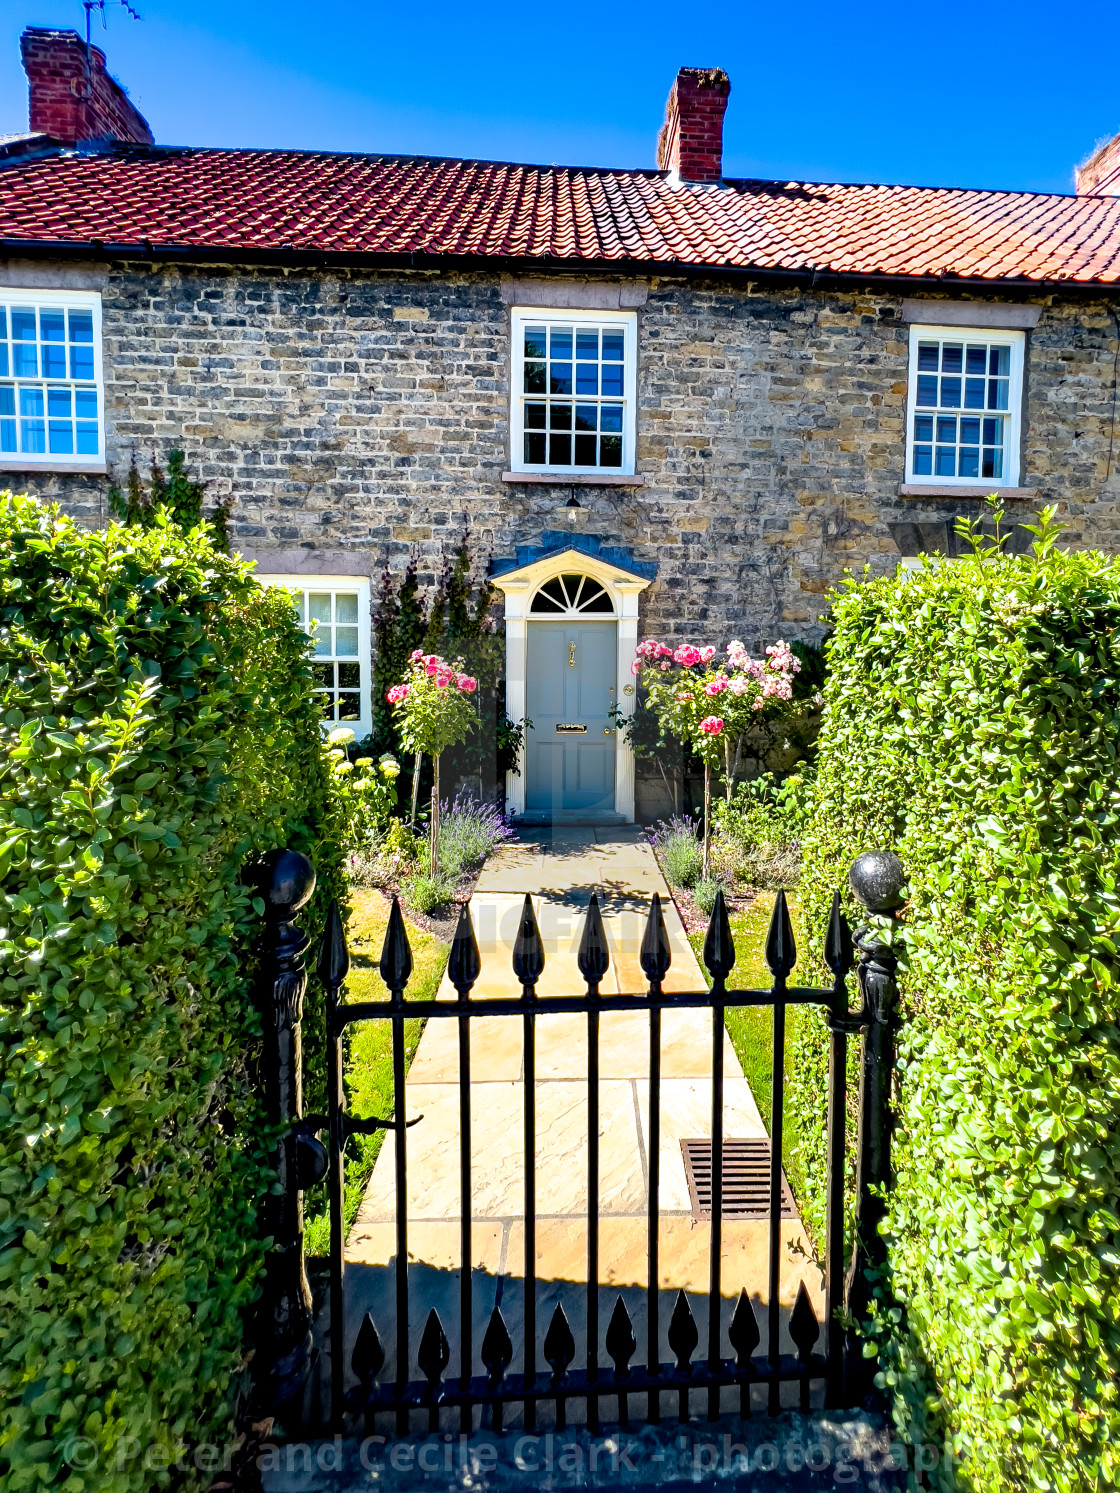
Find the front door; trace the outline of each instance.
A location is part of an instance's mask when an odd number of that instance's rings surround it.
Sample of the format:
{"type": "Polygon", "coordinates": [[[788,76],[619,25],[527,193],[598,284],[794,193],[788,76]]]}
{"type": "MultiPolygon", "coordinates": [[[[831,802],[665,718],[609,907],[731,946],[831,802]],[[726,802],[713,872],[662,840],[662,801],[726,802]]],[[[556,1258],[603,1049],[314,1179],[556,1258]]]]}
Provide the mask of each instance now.
{"type": "Polygon", "coordinates": [[[534,727],[526,735],[526,811],[553,813],[610,811],[614,810],[615,744],[613,724],[609,713],[616,700],[616,624],[612,622],[539,622],[528,623],[526,712],[534,727]]]}

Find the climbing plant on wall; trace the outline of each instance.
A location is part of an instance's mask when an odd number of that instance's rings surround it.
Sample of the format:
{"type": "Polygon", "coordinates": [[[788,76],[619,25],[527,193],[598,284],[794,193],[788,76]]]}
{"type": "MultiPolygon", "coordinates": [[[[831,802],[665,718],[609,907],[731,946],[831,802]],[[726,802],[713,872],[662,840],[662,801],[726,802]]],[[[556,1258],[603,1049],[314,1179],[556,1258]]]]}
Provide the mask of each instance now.
{"type": "MultiPolygon", "coordinates": [[[[131,460],[123,491],[115,481],[108,490],[109,512],[124,524],[150,529],[157,524],[159,513],[164,512],[168,520],[184,530],[194,529],[203,518],[202,507],[208,483],[189,477],[184,454],[181,450],[170,450],[166,473],[156,459],[152,460],[148,484],[144,483],[134,455],[131,460]]],[[[219,550],[229,553],[229,519],[234,500],[231,495],[218,502],[206,517],[213,530],[212,541],[219,550]]]]}

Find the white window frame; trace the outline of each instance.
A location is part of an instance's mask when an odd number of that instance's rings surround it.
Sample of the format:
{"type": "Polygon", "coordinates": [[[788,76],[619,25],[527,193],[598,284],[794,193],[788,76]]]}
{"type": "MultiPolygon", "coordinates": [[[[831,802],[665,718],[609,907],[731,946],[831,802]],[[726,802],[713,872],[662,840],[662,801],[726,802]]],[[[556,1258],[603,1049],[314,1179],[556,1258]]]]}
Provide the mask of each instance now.
{"type": "MultiPolygon", "coordinates": [[[[37,470],[103,472],[107,470],[101,293],[94,291],[48,289],[19,289],[0,286],[0,304],[7,306],[32,306],[38,309],[92,311],[94,377],[97,399],[97,416],[100,450],[97,454],[0,452],[0,470],[18,471],[37,470]]],[[[18,378],[11,369],[7,377],[0,376],[0,383],[9,384],[64,384],[71,389],[89,381],[72,379],[18,378]]],[[[20,419],[17,400],[16,422],[20,419]]],[[[9,347],[12,346],[9,327],[9,347]]]]}
{"type": "MultiPolygon", "coordinates": [[[[989,492],[1018,486],[1021,443],[1025,333],[1020,330],[966,326],[945,326],[930,324],[910,324],[909,361],[906,413],[906,484],[977,489],[984,486],[989,492]],[[935,340],[965,343],[971,341],[1005,345],[1010,348],[1008,395],[1008,410],[998,412],[1004,419],[1004,474],[998,479],[914,473],[914,418],[917,413],[918,345],[923,340],[935,340]]],[[[963,406],[956,414],[989,414],[994,412],[965,410],[963,406]]]]}
{"type": "MultiPolygon", "coordinates": [[[[321,721],[324,734],[339,729],[352,730],[355,741],[360,742],[371,734],[373,725],[371,692],[372,687],[371,632],[370,602],[372,597],[369,577],[353,576],[294,574],[258,574],[254,577],[260,585],[267,587],[277,586],[298,594],[313,592],[332,592],[357,593],[358,627],[358,655],[360,686],[360,719],[356,721],[321,721]]],[[[302,620],[302,605],[299,614],[302,620]]]]}
{"type": "MultiPolygon", "coordinates": [[[[637,314],[632,311],[587,310],[514,306],[511,310],[511,398],[510,421],[511,438],[510,469],[512,473],[557,474],[560,481],[566,476],[633,476],[635,472],[637,380],[637,314]],[[618,467],[533,464],[525,462],[523,410],[525,402],[540,398],[524,392],[524,334],[526,325],[549,325],[593,325],[599,327],[622,327],[624,334],[624,374],[622,463],[618,467]]],[[[571,399],[574,406],[580,398],[573,392],[571,399]]]]}

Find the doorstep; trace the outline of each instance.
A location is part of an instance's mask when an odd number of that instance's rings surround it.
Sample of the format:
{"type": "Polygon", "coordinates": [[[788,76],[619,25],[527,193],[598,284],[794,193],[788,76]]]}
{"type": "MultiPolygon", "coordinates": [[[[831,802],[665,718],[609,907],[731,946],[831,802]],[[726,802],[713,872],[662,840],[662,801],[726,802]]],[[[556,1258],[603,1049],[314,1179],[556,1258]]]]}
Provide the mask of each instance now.
{"type": "Polygon", "coordinates": [[[538,827],[560,825],[570,826],[607,827],[621,826],[630,822],[617,811],[595,810],[526,810],[512,820],[517,826],[538,827]]]}

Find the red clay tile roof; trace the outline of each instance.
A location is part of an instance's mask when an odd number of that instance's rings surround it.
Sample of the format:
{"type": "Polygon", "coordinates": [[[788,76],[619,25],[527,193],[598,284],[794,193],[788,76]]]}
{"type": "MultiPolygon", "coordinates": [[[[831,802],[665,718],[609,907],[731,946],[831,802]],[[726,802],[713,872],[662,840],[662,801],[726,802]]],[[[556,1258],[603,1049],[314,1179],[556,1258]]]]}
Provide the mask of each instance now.
{"type": "Polygon", "coordinates": [[[801,271],[839,274],[1112,283],[1120,278],[1120,199],[996,191],[740,180],[709,187],[673,185],[661,172],[532,166],[480,161],[279,151],[118,147],[105,154],[63,153],[0,165],[0,243],[11,251],[23,244],[89,244],[236,257],[288,250],[319,255],[451,256],[615,264],[801,271]]]}

